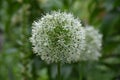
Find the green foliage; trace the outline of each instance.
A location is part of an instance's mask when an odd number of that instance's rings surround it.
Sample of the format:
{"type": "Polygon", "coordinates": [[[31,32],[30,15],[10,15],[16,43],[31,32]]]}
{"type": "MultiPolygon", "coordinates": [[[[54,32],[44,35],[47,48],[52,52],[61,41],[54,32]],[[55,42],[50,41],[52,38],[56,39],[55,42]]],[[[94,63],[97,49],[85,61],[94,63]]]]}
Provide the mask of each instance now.
{"type": "Polygon", "coordinates": [[[99,61],[95,62],[80,62],[80,64],[76,63],[69,65],[68,64],[62,65],[62,79],[65,80],[119,80],[120,78],[120,1],[118,0],[1,0],[0,2],[0,43],[3,43],[2,47],[2,51],[0,48],[0,80],[56,80],[57,71],[56,68],[57,68],[55,64],[48,65],[44,62],[38,57],[33,54],[32,51],[31,45],[29,41],[29,39],[31,31],[31,26],[33,21],[38,19],[39,18],[44,14],[52,10],[58,10],[70,12],[81,19],[82,19],[83,25],[91,24],[98,28],[103,35],[103,45],[102,56],[99,61]],[[3,40],[1,40],[2,37],[3,40]]]}

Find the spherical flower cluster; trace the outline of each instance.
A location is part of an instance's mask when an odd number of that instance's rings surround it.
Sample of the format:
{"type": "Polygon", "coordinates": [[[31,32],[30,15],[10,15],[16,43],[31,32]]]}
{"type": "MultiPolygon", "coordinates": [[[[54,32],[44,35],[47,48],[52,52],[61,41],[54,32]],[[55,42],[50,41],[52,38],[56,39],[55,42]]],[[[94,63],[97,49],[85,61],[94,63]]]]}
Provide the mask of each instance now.
{"type": "Polygon", "coordinates": [[[87,26],[86,28],[85,26],[85,29],[86,33],[85,31],[86,37],[85,41],[86,43],[85,50],[83,52],[80,56],[80,60],[98,60],[98,58],[102,55],[100,54],[102,42],[102,35],[98,32],[99,31],[95,29],[91,26],[87,26]]]}
{"type": "Polygon", "coordinates": [[[33,46],[33,50],[36,54],[40,56],[42,60],[46,61],[48,63],[55,63],[59,62],[66,63],[76,62],[80,60],[80,56],[84,50],[85,48],[85,29],[82,27],[80,22],[79,19],[75,18],[74,18],[72,14],[68,14],[65,12],[52,12],[50,13],[45,15],[39,20],[33,23],[32,30],[32,37],[30,38],[30,42],[31,40],[33,46]]]}

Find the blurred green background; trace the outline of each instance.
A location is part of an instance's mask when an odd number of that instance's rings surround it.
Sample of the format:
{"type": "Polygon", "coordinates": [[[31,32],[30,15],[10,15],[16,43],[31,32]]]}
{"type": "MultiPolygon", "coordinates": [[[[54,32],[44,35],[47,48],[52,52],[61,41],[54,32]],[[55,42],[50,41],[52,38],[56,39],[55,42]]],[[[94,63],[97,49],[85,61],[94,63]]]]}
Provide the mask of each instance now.
{"type": "Polygon", "coordinates": [[[83,62],[71,64],[68,64],[62,65],[62,80],[120,80],[120,0],[0,0],[0,80],[56,80],[57,71],[56,66],[56,64],[52,64],[48,65],[38,57],[34,55],[32,51],[31,44],[29,41],[29,39],[31,31],[31,26],[33,21],[38,19],[43,15],[48,12],[55,10],[57,10],[69,12],[73,13],[74,16],[80,18],[82,22],[83,25],[92,25],[96,28],[99,29],[103,36],[102,56],[99,61],[87,62],[83,62]]]}

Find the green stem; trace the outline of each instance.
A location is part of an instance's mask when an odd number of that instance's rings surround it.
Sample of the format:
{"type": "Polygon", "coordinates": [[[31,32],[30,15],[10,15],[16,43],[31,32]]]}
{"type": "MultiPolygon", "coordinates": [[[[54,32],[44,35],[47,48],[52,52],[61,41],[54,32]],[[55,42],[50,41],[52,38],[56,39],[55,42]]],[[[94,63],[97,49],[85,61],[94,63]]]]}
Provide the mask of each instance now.
{"type": "Polygon", "coordinates": [[[83,80],[82,68],[82,64],[78,63],[79,75],[79,80],[83,80]]]}
{"type": "Polygon", "coordinates": [[[48,74],[49,80],[52,80],[51,69],[51,65],[50,64],[46,67],[48,67],[48,74]]]}
{"type": "Polygon", "coordinates": [[[57,80],[61,80],[61,70],[60,63],[58,63],[57,67],[58,73],[57,80]]]}

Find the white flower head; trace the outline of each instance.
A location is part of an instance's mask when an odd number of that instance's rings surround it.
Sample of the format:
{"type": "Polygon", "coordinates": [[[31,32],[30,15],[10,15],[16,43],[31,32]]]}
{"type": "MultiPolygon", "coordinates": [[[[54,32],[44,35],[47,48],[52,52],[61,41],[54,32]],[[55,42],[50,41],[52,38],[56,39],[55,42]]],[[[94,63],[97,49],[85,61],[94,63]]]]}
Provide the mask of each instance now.
{"type": "Polygon", "coordinates": [[[84,45],[86,45],[85,49],[81,55],[80,56],[80,60],[98,60],[98,59],[101,55],[100,51],[101,53],[102,39],[102,34],[99,33],[98,30],[95,29],[91,26],[87,26],[86,28],[85,26],[86,39],[85,40],[86,44],[84,45]]]}
{"type": "Polygon", "coordinates": [[[85,31],[82,26],[81,28],[81,24],[79,20],[79,19],[73,17],[73,15],[69,13],[69,14],[65,12],[57,12],[53,11],[55,12],[48,13],[45,15],[39,20],[33,23],[32,30],[32,37],[31,35],[30,41],[32,42],[33,48],[34,53],[35,53],[40,56],[42,60],[46,61],[48,63],[55,63],[59,62],[66,63],[76,62],[79,61],[80,57],[79,57],[83,50],[84,50],[85,44],[85,31]]]}

